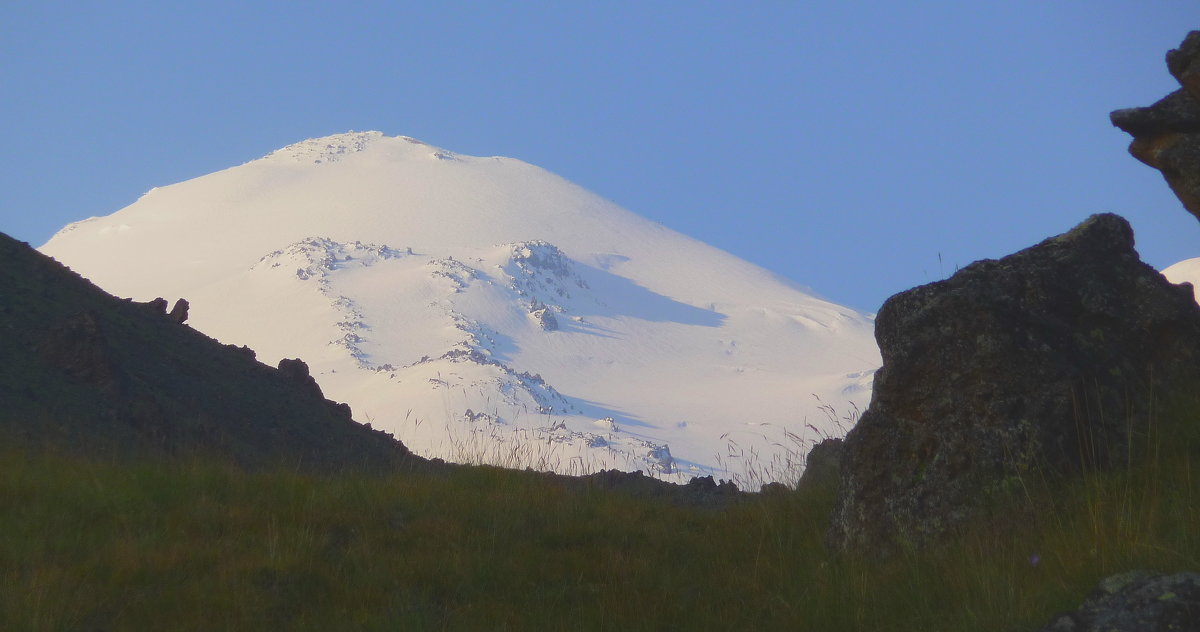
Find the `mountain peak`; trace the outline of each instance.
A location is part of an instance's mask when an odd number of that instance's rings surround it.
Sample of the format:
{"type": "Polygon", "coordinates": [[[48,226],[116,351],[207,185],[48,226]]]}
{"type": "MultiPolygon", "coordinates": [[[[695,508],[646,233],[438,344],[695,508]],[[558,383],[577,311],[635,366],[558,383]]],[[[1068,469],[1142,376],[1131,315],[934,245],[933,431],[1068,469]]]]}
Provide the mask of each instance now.
{"type": "Polygon", "coordinates": [[[156,190],[123,210],[64,229],[41,248],[111,292],[146,300],[164,293],[189,298],[189,324],[228,343],[252,346],[268,362],[301,356],[326,394],[349,404],[375,427],[391,431],[419,455],[494,462],[531,449],[526,465],[555,470],[642,469],[676,481],[711,474],[723,476],[802,458],[778,453],[813,425],[829,435],[845,431],[827,411],[865,409],[872,371],[880,363],[869,317],[812,296],[760,268],[636,215],[543,169],[515,160],[461,156],[412,138],[373,131],[338,134],[295,143],[252,162],[156,190]]]}

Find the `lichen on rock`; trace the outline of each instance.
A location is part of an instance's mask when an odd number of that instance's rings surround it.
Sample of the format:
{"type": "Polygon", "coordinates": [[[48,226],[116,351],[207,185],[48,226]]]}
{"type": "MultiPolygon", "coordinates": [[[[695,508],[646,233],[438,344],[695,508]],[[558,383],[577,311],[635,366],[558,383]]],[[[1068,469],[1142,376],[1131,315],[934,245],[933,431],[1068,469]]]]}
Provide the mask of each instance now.
{"type": "Polygon", "coordinates": [[[1200,573],[1178,573],[1170,575],[1145,571],[1131,571],[1103,579],[1076,611],[1057,615],[1041,632],[1106,632],[1113,630],[1124,632],[1154,632],[1162,630],[1181,632],[1200,632],[1200,573]]]}

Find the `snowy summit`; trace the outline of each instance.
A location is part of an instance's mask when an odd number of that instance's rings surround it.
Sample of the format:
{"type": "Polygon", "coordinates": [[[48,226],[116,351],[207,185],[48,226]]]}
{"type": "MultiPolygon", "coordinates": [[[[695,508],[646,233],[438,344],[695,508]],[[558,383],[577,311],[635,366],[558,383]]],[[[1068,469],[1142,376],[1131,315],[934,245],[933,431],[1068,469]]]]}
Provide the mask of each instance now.
{"type": "Polygon", "coordinates": [[[249,163],[152,191],[119,212],[66,226],[40,249],[115,294],[139,299],[187,297],[191,304],[189,324],[225,343],[251,346],[265,363],[298,356],[306,361],[328,397],[351,404],[356,419],[392,433],[419,454],[581,473],[602,468],[639,469],[675,482],[706,473],[750,483],[777,478],[806,442],[845,431],[832,419],[866,407],[872,373],[880,362],[870,317],[812,296],[801,288],[743,260],[653,223],[540,168],[510,158],[462,156],[409,138],[362,131],[292,144],[249,163]]]}

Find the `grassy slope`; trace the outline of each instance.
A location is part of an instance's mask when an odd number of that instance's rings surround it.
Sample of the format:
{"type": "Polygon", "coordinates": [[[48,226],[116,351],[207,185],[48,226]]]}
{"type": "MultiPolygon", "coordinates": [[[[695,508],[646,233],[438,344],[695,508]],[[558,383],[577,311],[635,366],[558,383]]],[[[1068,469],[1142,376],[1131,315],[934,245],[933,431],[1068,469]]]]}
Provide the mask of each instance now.
{"type": "MultiPolygon", "coordinates": [[[[1045,624],[1056,611],[1072,609],[1102,576],[1136,567],[1170,571],[1200,568],[1200,486],[1192,473],[1200,435],[1194,427],[1142,449],[1150,463],[1127,472],[1088,477],[1049,492],[1029,480],[1026,495],[1000,513],[1006,518],[979,528],[934,553],[903,556],[887,561],[830,556],[820,544],[832,498],[830,490],[765,495],[722,510],[680,507],[600,490],[580,491],[526,472],[472,467],[441,474],[319,476],[288,471],[250,473],[205,461],[120,463],[8,451],[0,459],[0,629],[254,629],[589,629],[606,630],[722,629],[899,630],[1030,630],[1045,624]]],[[[1170,417],[1193,421],[1200,408],[1192,407],[1170,417]]]]}

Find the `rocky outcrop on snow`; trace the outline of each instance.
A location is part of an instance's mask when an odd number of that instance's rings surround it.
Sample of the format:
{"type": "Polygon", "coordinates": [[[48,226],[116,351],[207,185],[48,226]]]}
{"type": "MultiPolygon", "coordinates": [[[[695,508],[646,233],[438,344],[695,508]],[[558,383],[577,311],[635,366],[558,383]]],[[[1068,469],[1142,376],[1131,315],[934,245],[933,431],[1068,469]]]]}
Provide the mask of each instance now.
{"type": "MultiPolygon", "coordinates": [[[[411,380],[423,382],[436,396],[437,406],[464,426],[450,441],[474,446],[468,451],[483,451],[485,446],[518,439],[570,454],[585,448],[613,455],[603,463],[620,463],[661,476],[678,474],[669,445],[622,431],[614,424],[600,432],[594,427],[567,427],[561,417],[584,415],[579,408],[538,374],[515,369],[505,352],[503,334],[460,312],[456,302],[484,292],[501,299],[497,304],[514,307],[528,314],[532,326],[545,333],[561,330],[557,314],[568,314],[568,303],[595,304],[586,281],[575,271],[575,264],[554,245],[540,241],[496,245],[471,257],[437,256],[382,244],[343,242],[315,235],[261,257],[251,270],[254,274],[275,276],[270,281],[307,285],[323,297],[324,306],[334,315],[335,335],[327,344],[350,355],[359,367],[387,377],[390,386],[411,380]],[[443,341],[424,340],[420,357],[405,357],[380,348],[379,337],[393,336],[409,323],[399,323],[386,332],[368,325],[379,304],[354,300],[359,288],[344,286],[348,276],[374,267],[370,272],[409,279],[411,295],[425,301],[425,314],[438,324],[443,341]]],[[[308,389],[317,385],[307,367],[284,358],[279,368],[308,389]]],[[[416,403],[409,402],[419,420],[429,413],[416,403]]]]}
{"type": "Polygon", "coordinates": [[[886,301],[877,317],[876,334],[884,364],[876,374],[871,405],[846,439],[839,496],[829,534],[830,543],[842,549],[925,543],[963,524],[990,498],[1036,470],[1052,474],[1088,467],[1103,467],[1123,459],[1128,438],[1145,422],[1155,393],[1178,387],[1195,388],[1200,370],[1200,311],[1188,286],[1174,286],[1137,257],[1130,225],[1117,215],[1094,215],[1069,232],[1002,259],[975,262],[948,279],[903,292],[886,301]]]}
{"type": "Polygon", "coordinates": [[[1041,632],[1157,632],[1161,631],[1188,632],[1200,632],[1200,574],[1194,573],[1167,574],[1144,571],[1133,571],[1105,578],[1076,611],[1056,616],[1041,632]]]}
{"type": "Polygon", "coordinates": [[[298,162],[310,162],[316,164],[337,162],[346,155],[363,151],[372,142],[383,138],[383,134],[375,130],[365,132],[352,132],[324,138],[309,139],[285,147],[268,154],[267,158],[282,159],[288,159],[298,162]]]}
{"type": "Polygon", "coordinates": [[[520,296],[553,303],[557,299],[570,299],[572,290],[585,290],[590,289],[586,281],[580,277],[574,268],[574,264],[555,245],[539,240],[508,245],[511,252],[509,263],[504,268],[512,282],[510,286],[520,296]]]}
{"type": "Polygon", "coordinates": [[[555,331],[559,329],[558,321],[552,309],[536,301],[530,306],[530,315],[542,330],[547,331],[555,331]]]}
{"type": "Polygon", "coordinates": [[[329,341],[330,345],[344,348],[363,368],[378,368],[368,361],[368,353],[359,346],[365,341],[361,332],[367,329],[362,311],[354,300],[338,293],[331,287],[330,274],[343,269],[372,267],[378,264],[412,255],[411,247],[401,251],[386,245],[364,243],[360,241],[338,242],[326,237],[313,236],[265,255],[252,267],[252,271],[269,272],[294,269],[295,279],[315,283],[318,292],[328,298],[330,305],[340,314],[336,324],[337,335],[329,341]]]}
{"type": "Polygon", "coordinates": [[[364,243],[360,241],[348,242],[338,242],[326,237],[313,236],[294,243],[286,247],[269,253],[260,258],[253,268],[278,268],[285,265],[296,265],[295,274],[300,280],[316,279],[319,284],[328,285],[327,277],[330,272],[354,265],[368,267],[387,260],[399,258],[411,254],[411,248],[403,252],[386,245],[364,243]]]}
{"type": "Polygon", "coordinates": [[[1200,31],[1192,31],[1186,37],[1180,47],[1167,53],[1166,60],[1169,72],[1183,87],[1150,106],[1117,110],[1111,114],[1112,123],[1134,137],[1129,149],[1131,154],[1144,163],[1159,170],[1187,210],[1200,219],[1200,31]]]}
{"type": "Polygon", "coordinates": [[[501,269],[509,280],[508,289],[515,293],[527,305],[530,316],[542,331],[552,332],[560,329],[557,315],[569,311],[565,304],[573,298],[573,293],[577,295],[590,289],[588,283],[577,273],[573,262],[552,244],[540,240],[507,245],[511,255],[501,269]]]}

